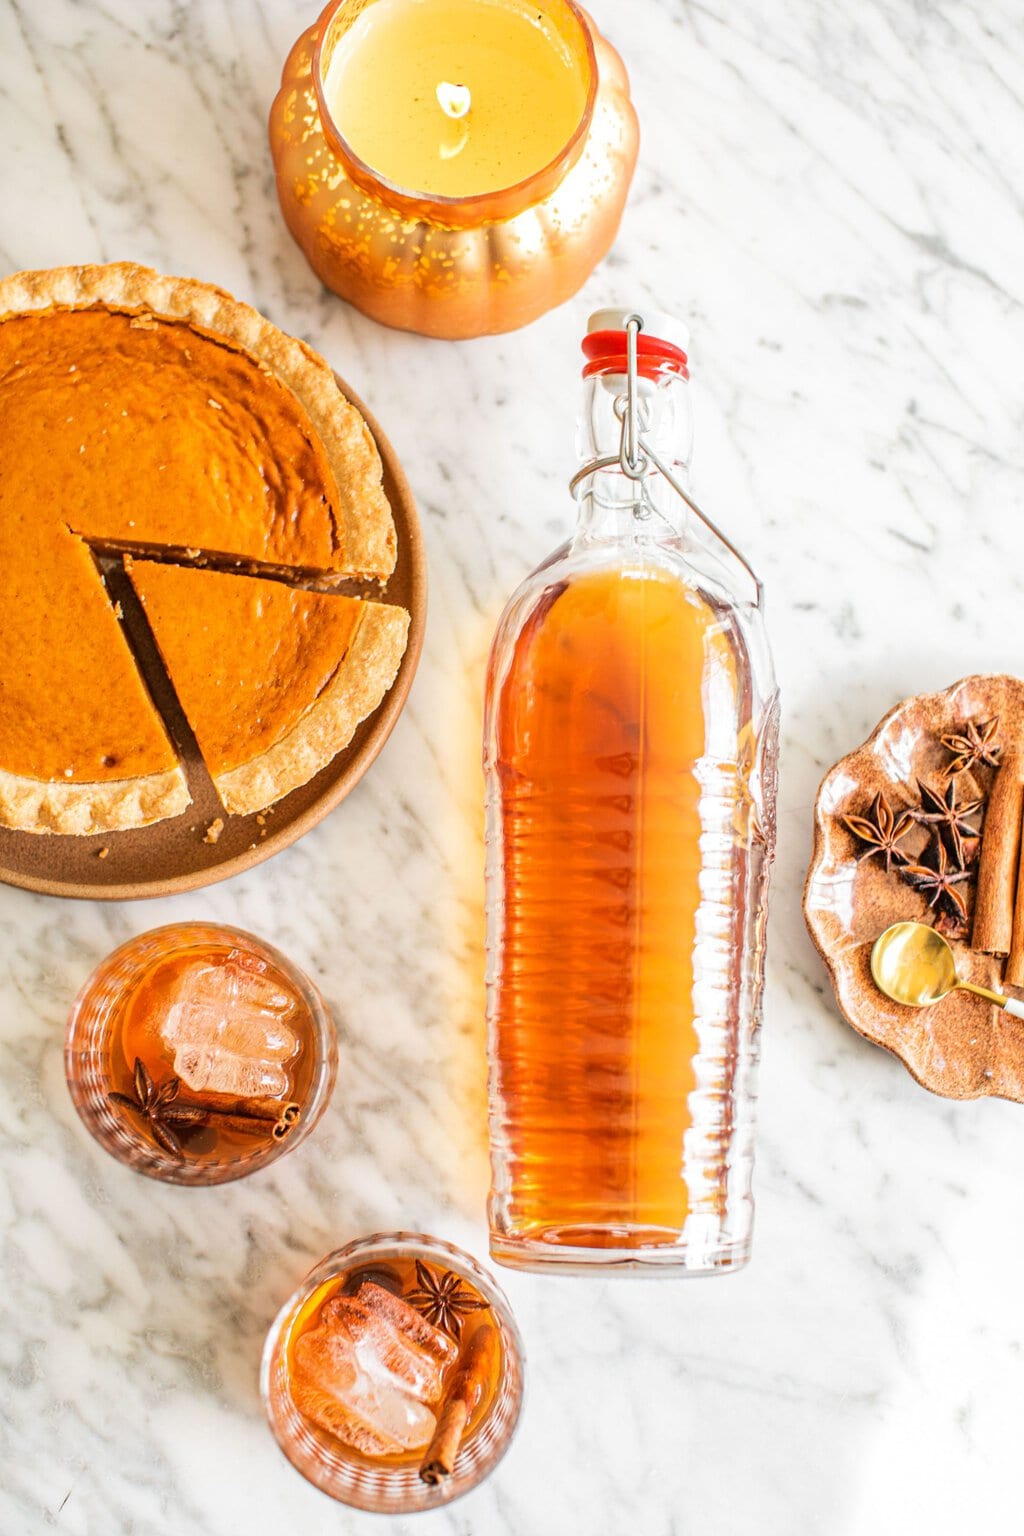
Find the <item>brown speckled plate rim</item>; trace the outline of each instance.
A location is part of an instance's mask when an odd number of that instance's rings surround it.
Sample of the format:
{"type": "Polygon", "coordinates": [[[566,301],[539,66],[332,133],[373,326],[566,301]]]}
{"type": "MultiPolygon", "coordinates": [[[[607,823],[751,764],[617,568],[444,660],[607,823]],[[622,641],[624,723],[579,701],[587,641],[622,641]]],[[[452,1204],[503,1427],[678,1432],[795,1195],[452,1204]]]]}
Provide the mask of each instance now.
{"type": "Polygon", "coordinates": [[[902,1065],[917,1084],[935,1096],[950,1102],[971,1102],[988,1097],[1019,1103],[1012,1095],[982,1090],[966,1095],[948,1094],[920,1074],[893,1042],[874,1033],[860,1020],[843,998],[837,964],[818,928],[818,904],[812,902],[812,886],[821,873],[827,852],[826,816],[831,820],[831,814],[824,811],[823,803],[828,785],[850,758],[871,750],[896,716],[900,715],[912,702],[925,698],[945,699],[971,686],[1020,681],[1012,673],[971,673],[947,687],[926,694],[912,695],[897,702],[882,718],[867,738],[836,761],[825,773],[817,790],[814,805],[814,832],[811,857],[803,888],[802,907],[806,927],[811,941],[827,968],[837,1008],[845,1021],[867,1042],[883,1049],[902,1065]]]}
{"type": "MultiPolygon", "coordinates": [[[[364,418],[377,444],[395,523],[398,549],[396,569],[381,591],[380,600],[386,602],[396,583],[406,588],[404,603],[411,615],[408,643],[394,684],[375,713],[360,726],[354,742],[317,776],[324,786],[305,808],[288,817],[288,796],[273,808],[282,821],[275,829],[273,815],[267,815],[267,836],[241,853],[226,853],[224,859],[170,876],[136,879],[119,883],[94,883],[52,873],[61,861],[61,846],[69,840],[56,834],[13,834],[32,838],[39,848],[38,870],[5,866],[0,850],[0,882],[40,894],[67,898],[109,901],[152,899],[201,889],[251,869],[289,847],[318,824],[355,788],[381,751],[405,706],[421,655],[426,621],[427,577],[425,549],[415,501],[396,453],[373,415],[340,376],[335,374],[341,391],[364,418]]],[[[132,840],[153,832],[153,827],[108,834],[119,850],[131,850],[132,840]]],[[[160,828],[171,828],[174,823],[157,823],[160,828]]],[[[195,833],[197,851],[203,841],[195,833]]]]}

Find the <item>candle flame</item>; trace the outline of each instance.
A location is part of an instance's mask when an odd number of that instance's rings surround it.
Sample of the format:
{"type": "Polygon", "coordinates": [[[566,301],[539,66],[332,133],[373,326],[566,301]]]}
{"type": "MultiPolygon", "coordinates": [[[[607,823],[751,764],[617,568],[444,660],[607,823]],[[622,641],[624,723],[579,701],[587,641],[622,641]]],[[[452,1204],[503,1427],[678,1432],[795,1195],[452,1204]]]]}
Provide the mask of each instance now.
{"type": "Polygon", "coordinates": [[[452,120],[460,120],[466,117],[471,109],[472,101],[470,89],[464,85],[443,81],[436,88],[437,99],[442,110],[452,120]]]}

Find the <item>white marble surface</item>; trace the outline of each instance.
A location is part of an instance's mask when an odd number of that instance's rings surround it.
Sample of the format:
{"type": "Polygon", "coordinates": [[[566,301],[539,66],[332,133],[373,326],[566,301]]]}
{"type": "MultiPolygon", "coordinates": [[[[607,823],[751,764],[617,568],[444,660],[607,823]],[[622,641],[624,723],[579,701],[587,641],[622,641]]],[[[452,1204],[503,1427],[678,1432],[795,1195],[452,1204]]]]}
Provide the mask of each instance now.
{"type": "Polygon", "coordinates": [[[578,301],[518,336],[455,346],[380,331],[320,289],[278,219],[263,130],[281,62],[318,0],[0,0],[0,268],[130,257],[223,283],[323,350],[372,405],[399,448],[422,507],[433,577],[426,656],[407,712],[371,777],[318,831],[262,869],[198,896],[139,906],[67,904],[4,889],[0,1053],[0,1531],[161,1536],[406,1531],[335,1507],[293,1473],[268,1438],[256,1390],[259,1343],[276,1306],[313,1259],[370,1228],[419,1225],[485,1251],[478,716],[484,646],[505,594],[568,527],[579,330],[592,305],[645,299],[691,320],[700,492],[766,576],[785,711],[781,825],[767,998],[754,1263],[739,1277],[693,1284],[507,1279],[531,1351],[531,1393],[520,1437],[498,1475],[467,1501],[414,1526],[424,1536],[623,1536],[861,1536],[1014,1528],[1023,1372],[1021,1109],[1004,1103],[945,1104],[841,1023],[799,916],[812,799],[820,774],[898,698],[977,669],[1024,669],[1020,616],[1024,554],[1024,45],[1019,0],[770,0],[594,0],[593,10],[628,59],[644,126],[643,160],[618,248],[578,301]],[[83,1135],[64,1089],[60,1041],[70,998],[87,971],[117,940],[155,924],[200,914],[264,932],[310,968],[337,1011],[343,1049],[339,1090],[320,1131],[277,1171],[208,1194],[158,1188],[117,1167],[83,1135]]]}

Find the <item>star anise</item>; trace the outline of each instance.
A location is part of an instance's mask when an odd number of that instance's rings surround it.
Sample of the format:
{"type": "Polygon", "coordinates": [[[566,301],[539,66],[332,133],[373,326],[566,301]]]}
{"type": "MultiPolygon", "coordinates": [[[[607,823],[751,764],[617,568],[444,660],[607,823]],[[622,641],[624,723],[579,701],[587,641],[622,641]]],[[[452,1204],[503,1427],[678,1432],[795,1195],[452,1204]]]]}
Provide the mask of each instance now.
{"type": "Polygon", "coordinates": [[[909,859],[899,845],[914,825],[914,815],[906,809],[897,816],[890,807],[883,793],[879,792],[875,797],[868,816],[842,815],[842,822],[856,838],[867,846],[860,859],[869,859],[877,854],[883,856],[887,873],[891,872],[893,861],[905,865],[909,859]]]}
{"type": "Polygon", "coordinates": [[[900,871],[903,879],[926,898],[928,907],[958,928],[967,931],[967,906],[963,894],[957,887],[972,877],[969,871],[951,866],[945,844],[940,835],[937,834],[921,862],[909,865],[900,871]]]}
{"type": "Polygon", "coordinates": [[[147,1124],[154,1140],[169,1155],[179,1161],[184,1160],[184,1152],[180,1141],[172,1126],[194,1125],[206,1118],[207,1111],[200,1106],[175,1104],[181,1088],[180,1078],[170,1077],[157,1087],[146,1065],[140,1058],[136,1058],[133,1072],[134,1096],[116,1091],[107,1093],[108,1100],[138,1114],[147,1124]]]}
{"type": "Polygon", "coordinates": [[[950,779],[978,764],[998,769],[1002,749],[996,739],[1000,721],[998,716],[980,723],[969,720],[961,731],[941,736],[942,745],[955,755],[947,767],[946,774],[950,779]]]}
{"type": "Polygon", "coordinates": [[[424,1315],[427,1320],[447,1333],[457,1341],[462,1337],[463,1315],[487,1309],[490,1304],[473,1293],[460,1276],[450,1270],[438,1276],[421,1260],[416,1260],[416,1272],[418,1287],[406,1296],[405,1300],[424,1315]]]}
{"type": "Polygon", "coordinates": [[[950,778],[945,792],[940,794],[918,779],[918,787],[922,803],[921,809],[912,813],[918,823],[934,827],[937,835],[946,845],[958,869],[964,870],[969,862],[967,842],[972,841],[977,847],[978,829],[967,820],[981,809],[983,802],[979,799],[957,806],[957,787],[955,778],[950,778]]]}

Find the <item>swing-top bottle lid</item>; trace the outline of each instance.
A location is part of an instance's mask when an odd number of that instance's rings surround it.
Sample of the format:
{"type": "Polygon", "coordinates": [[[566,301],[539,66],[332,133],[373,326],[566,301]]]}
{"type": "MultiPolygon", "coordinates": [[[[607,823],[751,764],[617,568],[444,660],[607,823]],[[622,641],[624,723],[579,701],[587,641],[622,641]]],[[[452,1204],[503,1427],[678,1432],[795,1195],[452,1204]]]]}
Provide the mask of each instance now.
{"type": "Polygon", "coordinates": [[[689,378],[687,353],[689,330],[685,323],[665,313],[640,307],[628,308],[607,308],[596,311],[590,317],[583,349],[587,361],[583,376],[616,375],[625,371],[627,352],[626,330],[630,317],[637,316],[644,322],[637,338],[638,370],[641,377],[656,380],[668,374],[689,378]]]}
{"type": "Polygon", "coordinates": [[[636,313],[643,321],[642,335],[659,340],[677,348],[684,353],[688,351],[690,340],[689,328],[684,322],[664,312],[637,306],[633,308],[606,308],[595,311],[590,317],[587,328],[588,334],[611,331],[625,331],[628,319],[636,313]]]}

